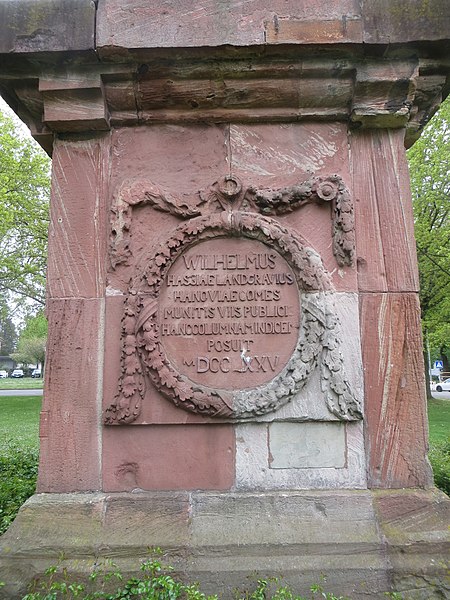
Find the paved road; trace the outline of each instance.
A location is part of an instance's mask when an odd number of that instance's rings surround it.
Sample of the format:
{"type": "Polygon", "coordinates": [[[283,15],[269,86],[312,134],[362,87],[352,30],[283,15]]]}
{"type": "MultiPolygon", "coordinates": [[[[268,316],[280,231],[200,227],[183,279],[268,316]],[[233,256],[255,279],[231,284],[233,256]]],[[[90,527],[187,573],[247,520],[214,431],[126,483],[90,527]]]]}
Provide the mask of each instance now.
{"type": "Polygon", "coordinates": [[[0,396],[41,396],[43,393],[43,389],[34,389],[30,390],[30,389],[26,390],[23,389],[19,390],[0,390],[0,396]]]}
{"type": "Polygon", "coordinates": [[[450,400],[450,392],[444,391],[446,392],[440,392],[432,391],[432,394],[433,398],[437,399],[441,399],[450,400]]]}

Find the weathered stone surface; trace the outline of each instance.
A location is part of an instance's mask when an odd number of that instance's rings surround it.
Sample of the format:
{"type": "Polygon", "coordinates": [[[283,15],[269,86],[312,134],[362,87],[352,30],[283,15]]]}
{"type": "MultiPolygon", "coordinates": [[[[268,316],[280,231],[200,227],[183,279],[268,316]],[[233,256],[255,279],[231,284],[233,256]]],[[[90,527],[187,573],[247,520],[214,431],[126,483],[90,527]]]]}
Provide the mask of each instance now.
{"type": "Polygon", "coordinates": [[[364,43],[401,43],[416,40],[430,41],[447,39],[450,28],[450,14],[447,0],[434,0],[430,3],[411,0],[362,0],[362,14],[364,22],[364,43]]]}
{"type": "MultiPolygon", "coordinates": [[[[337,318],[339,319],[339,337],[342,342],[341,351],[343,358],[344,370],[354,396],[363,404],[364,400],[363,387],[363,369],[361,355],[361,347],[359,323],[359,302],[356,294],[344,293],[337,293],[333,295],[337,318]]],[[[279,408],[276,412],[257,417],[256,421],[321,421],[336,420],[336,416],[328,410],[323,400],[323,391],[321,385],[320,367],[316,367],[301,392],[295,395],[291,402],[279,408]]]]}
{"type": "Polygon", "coordinates": [[[241,46],[284,43],[303,44],[357,43],[392,44],[417,40],[429,41],[447,39],[449,27],[448,5],[444,0],[439,0],[430,4],[424,4],[409,0],[383,0],[359,2],[347,0],[331,4],[322,0],[311,3],[299,3],[292,0],[273,2],[269,7],[261,0],[249,4],[241,1],[228,5],[216,1],[208,2],[194,9],[188,1],[155,2],[148,4],[140,0],[128,0],[124,2],[111,0],[99,4],[97,42],[102,55],[114,55],[115,48],[185,47],[218,46],[226,44],[241,46]]]}
{"type": "Polygon", "coordinates": [[[47,126],[54,131],[75,132],[79,131],[84,132],[88,130],[93,131],[102,130],[110,130],[108,110],[106,105],[101,87],[95,88],[59,90],[48,92],[44,94],[44,120],[47,126]]]}
{"type": "Polygon", "coordinates": [[[418,291],[418,277],[416,253],[414,239],[412,205],[410,194],[408,169],[403,144],[403,134],[399,131],[381,131],[353,132],[350,138],[351,160],[353,175],[353,191],[355,200],[357,260],[358,268],[358,286],[361,291],[390,292],[418,291]]]}
{"type": "Polygon", "coordinates": [[[355,127],[376,128],[395,128],[404,127],[411,117],[411,108],[414,103],[416,93],[420,80],[420,63],[414,55],[399,62],[376,59],[360,65],[357,72],[352,100],[351,120],[355,123],[355,127]]]}
{"type": "Polygon", "coordinates": [[[0,5],[2,76],[0,87],[7,101],[31,128],[36,138],[51,153],[51,132],[86,132],[120,125],[166,123],[292,122],[313,120],[355,122],[355,127],[402,128],[409,122],[407,144],[415,140],[448,89],[449,66],[442,58],[449,51],[448,24],[445,0],[438,0],[427,6],[413,0],[380,1],[360,3],[353,0],[330,3],[320,0],[309,4],[279,0],[269,7],[261,0],[226,4],[213,0],[193,9],[187,0],[147,3],[140,0],[64,1],[62,5],[50,0],[11,0],[0,5]],[[397,50],[398,43],[405,44],[401,53],[397,50]],[[41,51],[42,62],[33,58],[41,51]]]}
{"type": "Polygon", "coordinates": [[[0,23],[2,23],[2,35],[0,35],[0,53],[22,53],[94,50],[95,36],[95,16],[96,10],[95,3],[91,0],[9,0],[0,3],[0,23]]]}
{"type": "Polygon", "coordinates": [[[95,36],[102,55],[117,56],[117,48],[132,49],[139,48],[219,46],[229,44],[240,46],[285,43],[304,44],[355,43],[390,44],[415,40],[432,41],[446,39],[448,32],[448,13],[445,0],[439,0],[428,6],[409,0],[365,2],[360,6],[355,0],[343,0],[332,5],[322,0],[309,5],[299,3],[292,0],[275,2],[269,7],[261,0],[252,3],[238,2],[228,6],[215,1],[194,9],[188,1],[146,3],[141,0],[110,0],[99,3],[96,33],[95,28],[96,5],[92,0],[64,0],[63,5],[52,0],[15,0],[1,3],[1,21],[7,25],[0,48],[2,52],[26,53],[40,51],[94,50],[95,36]]]}
{"type": "MultiPolygon", "coordinates": [[[[239,1],[229,5],[214,1],[194,9],[189,1],[154,2],[150,4],[137,0],[129,0],[125,3],[114,0],[99,4],[97,45],[105,56],[114,47],[135,48],[160,47],[219,46],[225,44],[243,45],[262,44],[275,41],[276,23],[281,21],[285,15],[311,22],[311,30],[316,31],[308,36],[297,37],[296,41],[307,43],[313,41],[317,43],[330,41],[330,22],[334,19],[344,21],[357,15],[359,11],[357,2],[353,0],[344,0],[335,8],[325,1],[315,2],[314,7],[300,4],[294,0],[283,1],[277,0],[269,6],[262,0],[250,3],[239,1]]],[[[335,36],[335,41],[341,41],[343,36],[335,36]]],[[[282,37],[280,41],[287,41],[282,37]]],[[[282,35],[284,31],[281,25],[282,35]]]]}
{"type": "Polygon", "coordinates": [[[163,493],[156,495],[147,494],[117,495],[93,494],[42,494],[32,497],[21,510],[20,516],[9,530],[7,535],[0,538],[0,577],[8,582],[8,586],[0,592],[0,599],[22,597],[28,583],[37,575],[42,575],[48,566],[57,564],[64,556],[64,565],[77,582],[86,576],[103,556],[118,559],[119,568],[127,566],[123,561],[124,557],[128,558],[128,566],[139,570],[139,560],[147,557],[149,547],[160,546],[166,548],[186,547],[188,540],[189,512],[188,494],[171,493],[167,495],[163,493]],[[19,545],[11,540],[20,539],[19,545]]]}
{"type": "Polygon", "coordinates": [[[450,584],[448,576],[450,549],[450,531],[443,531],[442,524],[450,522],[450,503],[448,497],[437,489],[424,492],[408,490],[394,490],[381,493],[374,492],[374,506],[382,533],[387,542],[387,556],[393,568],[392,582],[396,590],[402,593],[403,597],[413,600],[427,600],[431,598],[447,598],[450,594],[450,584]],[[441,576],[447,572],[446,578],[441,576]]]}
{"type": "Polygon", "coordinates": [[[47,311],[49,322],[48,350],[45,373],[45,393],[42,409],[40,431],[40,467],[38,483],[38,492],[63,492],[101,490],[100,459],[101,437],[100,405],[101,401],[104,321],[104,301],[100,299],[58,299],[48,301],[47,311]]]}
{"type": "Polygon", "coordinates": [[[340,423],[281,423],[271,423],[268,430],[268,445],[270,468],[275,469],[329,468],[343,468],[346,460],[345,426],[340,423]]]}
{"type": "Polygon", "coordinates": [[[55,144],[53,160],[53,177],[51,211],[51,220],[49,232],[49,255],[47,281],[49,298],[96,298],[104,296],[106,269],[107,226],[106,198],[109,169],[108,165],[109,133],[93,139],[76,141],[60,140],[55,144]]]}
{"type": "Polygon", "coordinates": [[[218,237],[212,240],[207,240],[187,249],[173,263],[163,282],[158,299],[157,325],[161,332],[161,346],[176,371],[197,384],[228,391],[254,388],[268,383],[282,371],[290,359],[297,344],[300,324],[300,297],[292,268],[280,253],[257,240],[218,237]],[[187,274],[191,277],[207,277],[218,284],[214,287],[217,295],[223,288],[223,282],[234,275],[239,278],[239,285],[227,284],[235,296],[232,306],[224,306],[220,297],[211,299],[211,288],[205,284],[194,287],[208,299],[190,303],[191,311],[185,316],[184,296],[190,297],[190,289],[177,284],[187,274]],[[187,336],[170,335],[170,327],[181,327],[193,331],[205,328],[204,321],[209,319],[209,325],[232,324],[236,322],[239,317],[244,326],[258,323],[269,324],[268,332],[244,334],[242,338],[235,339],[231,348],[230,334],[206,335],[200,333],[187,336]],[[273,273],[278,279],[279,285],[270,284],[258,285],[245,282],[264,277],[271,278],[273,273]],[[245,368],[241,355],[244,350],[254,363],[245,368]],[[279,329],[278,335],[272,332],[275,328],[279,329]],[[196,311],[192,318],[192,307],[196,311]]]}
{"type": "Polygon", "coordinates": [[[102,462],[103,481],[102,488],[106,491],[118,491],[139,489],[148,490],[173,490],[214,489],[224,490],[231,489],[234,484],[234,431],[232,425],[194,425],[186,426],[181,424],[176,426],[119,427],[105,428],[103,433],[102,462]]]}
{"type": "Polygon", "coordinates": [[[158,539],[158,546],[165,548],[183,547],[189,543],[190,516],[190,494],[186,492],[176,492],[172,491],[168,493],[157,493],[111,494],[105,497],[104,524],[104,543],[108,546],[119,546],[123,548],[129,548],[149,546],[149,540],[158,539]]]}
{"type": "MultiPolygon", "coordinates": [[[[230,156],[232,172],[243,180],[252,182],[263,188],[277,188],[296,184],[312,172],[318,175],[328,176],[333,173],[339,173],[345,183],[351,180],[348,158],[346,127],[338,123],[328,124],[322,123],[308,124],[279,124],[257,125],[232,124],[230,128],[230,156]]],[[[313,248],[320,248],[325,268],[333,275],[333,283],[337,291],[353,291],[357,289],[356,270],[350,267],[336,268],[336,262],[329,239],[331,233],[329,206],[316,207],[306,206],[301,210],[280,217],[281,221],[296,229],[313,248]]]]}
{"type": "Polygon", "coordinates": [[[353,43],[361,42],[363,37],[363,29],[362,22],[359,16],[349,15],[339,15],[339,17],[334,19],[328,14],[328,18],[308,19],[286,16],[279,17],[276,14],[271,21],[266,21],[266,39],[268,43],[275,44],[289,43],[300,44],[312,44],[353,43]]]}
{"type": "MultiPolygon", "coordinates": [[[[118,383],[120,375],[120,325],[124,307],[124,296],[120,294],[106,296],[105,305],[105,344],[103,390],[103,411],[113,402],[118,389],[118,383]]],[[[145,424],[183,424],[194,423],[203,424],[211,420],[201,416],[178,409],[173,403],[169,402],[159,394],[155,387],[149,382],[147,386],[140,417],[135,422],[145,424]]],[[[111,288],[106,293],[115,294],[111,288]]]]}
{"type": "Polygon", "coordinates": [[[148,547],[160,546],[167,551],[167,558],[183,576],[200,582],[201,589],[208,593],[221,592],[224,598],[232,598],[236,587],[249,590],[248,576],[256,572],[259,577],[282,576],[282,583],[293,586],[296,592],[306,594],[310,585],[325,575],[327,589],[358,599],[385,597],[384,592],[394,590],[405,591],[405,597],[424,600],[446,597],[445,562],[448,555],[448,533],[444,524],[448,521],[449,501],[442,493],[404,490],[398,492],[338,491],[247,493],[164,493],[39,495],[28,500],[10,529],[0,540],[0,575],[8,584],[0,592],[0,598],[11,600],[24,593],[27,582],[57,560],[60,553],[64,554],[64,566],[79,579],[87,576],[95,560],[111,557],[125,575],[138,572],[139,560],[147,555],[148,547]]]}
{"type": "MultiPolygon", "coordinates": [[[[345,463],[342,468],[318,466],[314,468],[273,468],[272,457],[270,450],[270,430],[273,424],[251,423],[236,425],[236,489],[243,490],[308,489],[366,488],[366,469],[364,457],[363,427],[361,423],[353,423],[345,425],[346,431],[345,463]]],[[[303,431],[308,432],[308,423],[301,424],[303,431]]],[[[335,425],[339,427],[337,423],[330,423],[330,427],[335,425]]],[[[297,459],[292,457],[293,461],[297,459]]]]}
{"type": "Polygon", "coordinates": [[[0,89],[48,147],[56,134],[49,279],[51,333],[46,392],[41,422],[42,456],[39,490],[61,492],[103,489],[98,495],[32,499],[1,543],[1,568],[9,570],[15,592],[25,579],[55,560],[55,550],[67,552],[69,571],[86,573],[92,556],[113,556],[124,571],[149,544],[169,547],[181,571],[201,580],[212,593],[222,588],[226,597],[252,570],[267,575],[287,574],[287,581],[306,589],[327,568],[330,586],[353,597],[381,596],[391,582],[420,598],[420,577],[429,596],[444,594],[440,562],[446,550],[443,528],[449,504],[430,492],[372,493],[363,488],[429,487],[432,475],[425,457],[427,446],[413,223],[402,140],[407,123],[415,137],[448,88],[448,18],[438,0],[435,20],[426,6],[404,0],[368,2],[318,0],[307,5],[293,0],[216,2],[109,0],[93,3],[22,2],[23,11],[9,21],[7,12],[19,8],[16,0],[0,5],[4,35],[0,89]],[[153,319],[167,270],[177,264],[177,245],[212,256],[250,232],[260,248],[284,248],[299,280],[300,309],[291,297],[284,302],[306,317],[299,328],[305,336],[292,341],[275,380],[253,378],[254,389],[229,378],[198,380],[187,390],[185,378],[197,339],[159,351],[158,327],[165,323],[153,319]],[[314,430],[336,432],[321,441],[334,446],[302,459],[303,438],[318,443],[314,430]],[[346,211],[317,192],[317,182],[326,182],[328,194],[345,187],[346,211]],[[216,411],[216,422],[179,410],[162,395],[179,404],[187,399],[198,412],[216,411]],[[101,427],[101,404],[121,416],[124,427],[101,427]],[[217,193],[223,176],[229,184],[241,179],[249,194],[217,193]],[[212,242],[202,220],[213,216],[219,242],[212,242]],[[344,258],[336,253],[336,230],[350,246],[344,258]],[[71,32],[61,20],[62,10],[48,27],[48,15],[64,7],[71,32]],[[363,422],[350,422],[362,416],[363,366],[366,405],[363,422]],[[243,420],[238,426],[220,419],[223,414],[243,420]],[[133,413],[137,396],[143,401],[140,415],[133,413]],[[98,5],[97,32],[93,32],[94,4],[98,5]],[[294,345],[300,360],[288,363],[294,345]],[[326,348],[329,363],[321,362],[320,349],[326,348]],[[145,365],[135,361],[138,343],[145,365]],[[154,381],[144,390],[143,372],[154,381]],[[175,380],[167,356],[180,372],[175,380]],[[356,238],[358,269],[352,264],[356,238]],[[208,207],[196,222],[198,205],[208,207]],[[223,389],[206,395],[206,385],[223,389]],[[291,400],[277,411],[279,398],[291,400]],[[139,427],[128,427],[130,413],[139,427]],[[72,27],[76,10],[80,28],[72,27]]]}
{"type": "MultiPolygon", "coordinates": [[[[113,130],[111,144],[111,170],[109,206],[109,228],[113,217],[112,211],[123,182],[145,180],[155,181],[159,187],[183,198],[206,188],[220,176],[229,172],[228,127],[198,124],[189,129],[179,125],[154,125],[150,127],[132,127],[113,130]]],[[[129,249],[135,260],[149,254],[151,248],[167,239],[171,231],[179,224],[179,220],[169,213],[148,209],[150,207],[137,207],[133,212],[132,234],[129,241],[129,249]]],[[[130,279],[134,274],[134,264],[132,260],[129,265],[122,263],[114,270],[109,266],[108,282],[110,289],[126,292],[130,279]]]]}
{"type": "Polygon", "coordinates": [[[361,61],[362,48],[352,44],[350,49],[341,44],[337,55],[313,56],[308,49],[310,45],[283,44],[283,51],[276,45],[261,54],[259,49],[241,49],[238,57],[221,47],[211,51],[208,60],[199,49],[167,50],[162,61],[157,49],[141,50],[138,55],[115,48],[101,60],[73,56],[73,61],[41,68],[37,74],[35,62],[15,54],[6,56],[4,77],[0,85],[6,100],[30,127],[34,135],[50,150],[51,133],[81,132],[107,129],[112,126],[171,123],[179,124],[218,123],[291,123],[301,121],[353,122],[353,128],[404,128],[408,123],[407,144],[412,143],[439,105],[449,76],[448,66],[436,55],[413,48],[400,59],[394,51],[380,59],[376,52],[361,61]]]}
{"type": "Polygon", "coordinates": [[[360,296],[363,362],[365,375],[366,440],[368,468],[368,483],[370,487],[379,488],[427,487],[432,485],[431,469],[426,457],[427,449],[428,426],[427,422],[419,302],[416,294],[398,294],[365,293],[360,296]]]}

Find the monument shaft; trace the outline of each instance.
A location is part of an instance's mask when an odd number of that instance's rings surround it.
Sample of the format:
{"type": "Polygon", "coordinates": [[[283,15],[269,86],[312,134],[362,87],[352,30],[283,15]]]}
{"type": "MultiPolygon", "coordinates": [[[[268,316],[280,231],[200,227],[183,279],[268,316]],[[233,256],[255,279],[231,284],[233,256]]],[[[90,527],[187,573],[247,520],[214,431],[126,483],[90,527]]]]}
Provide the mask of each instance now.
{"type": "Polygon", "coordinates": [[[442,597],[444,581],[446,499],[434,489],[429,462],[417,267],[405,143],[412,144],[448,89],[449,16],[444,1],[425,6],[409,1],[359,3],[348,0],[301,5],[297,2],[210,2],[74,1],[54,2],[16,0],[0,4],[2,28],[0,85],[3,95],[53,158],[47,306],[49,336],[40,434],[41,454],[37,495],[28,501],[1,543],[0,567],[11,582],[2,593],[11,598],[33,577],[21,556],[36,557],[36,573],[63,550],[74,572],[85,572],[91,559],[113,555],[126,572],[148,545],[168,548],[177,568],[200,580],[208,590],[229,593],[253,570],[269,576],[287,573],[288,582],[305,590],[324,570],[336,591],[357,598],[397,589],[415,598],[442,597]],[[38,522],[46,551],[32,534],[38,522]],[[79,532],[70,531],[70,521],[77,521],[79,532]]]}

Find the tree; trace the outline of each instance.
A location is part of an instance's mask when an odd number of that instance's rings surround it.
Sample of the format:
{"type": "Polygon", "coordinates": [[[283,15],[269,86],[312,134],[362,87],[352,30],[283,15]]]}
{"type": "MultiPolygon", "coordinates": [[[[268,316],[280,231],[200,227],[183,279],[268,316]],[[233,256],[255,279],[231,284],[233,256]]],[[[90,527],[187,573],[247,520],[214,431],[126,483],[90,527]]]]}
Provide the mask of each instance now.
{"type": "Polygon", "coordinates": [[[17,362],[28,364],[40,364],[44,367],[48,325],[47,327],[47,321],[43,313],[39,312],[36,316],[27,318],[23,329],[20,334],[16,352],[12,354],[12,358],[17,362]]]}
{"type": "Polygon", "coordinates": [[[449,360],[450,356],[450,97],[442,105],[438,112],[425,129],[421,137],[408,152],[415,219],[415,229],[421,290],[420,295],[423,327],[431,345],[435,357],[440,356],[444,361],[444,370],[450,370],[449,360]]]}
{"type": "Polygon", "coordinates": [[[5,299],[0,297],[0,354],[4,356],[8,356],[15,350],[17,341],[17,333],[16,328],[12,319],[8,305],[5,299]]]}
{"type": "Polygon", "coordinates": [[[1,297],[29,298],[36,307],[45,303],[45,278],[47,259],[47,246],[49,214],[50,160],[33,140],[24,136],[11,118],[0,112],[0,293],[1,297]]]}

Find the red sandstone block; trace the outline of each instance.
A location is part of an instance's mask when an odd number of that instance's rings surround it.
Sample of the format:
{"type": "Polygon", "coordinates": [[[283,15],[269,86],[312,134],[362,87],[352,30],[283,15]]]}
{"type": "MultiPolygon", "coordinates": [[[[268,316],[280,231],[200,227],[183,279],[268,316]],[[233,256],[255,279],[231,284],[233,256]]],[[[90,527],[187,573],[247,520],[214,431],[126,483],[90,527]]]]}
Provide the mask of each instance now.
{"type": "Polygon", "coordinates": [[[51,211],[51,220],[49,232],[48,293],[50,298],[85,297],[99,297],[104,295],[105,275],[106,241],[107,236],[106,189],[109,173],[107,165],[109,142],[109,134],[101,134],[93,139],[72,141],[58,140],[55,144],[53,159],[53,177],[51,211]]]}
{"type": "MultiPolygon", "coordinates": [[[[191,198],[201,190],[207,188],[219,178],[229,173],[228,126],[204,125],[196,125],[189,128],[177,125],[156,125],[145,127],[133,127],[114,130],[112,134],[111,161],[109,193],[109,210],[114,206],[120,187],[126,182],[149,182],[171,194],[181,198],[185,196],[191,198]]],[[[170,214],[155,210],[147,206],[132,208],[130,246],[131,255],[127,264],[122,264],[113,272],[109,261],[108,285],[114,290],[126,292],[130,278],[135,275],[135,264],[144,258],[157,243],[164,243],[172,230],[176,228],[182,221],[170,214]]],[[[108,228],[111,213],[108,209],[108,228]]]]}
{"type": "MultiPolygon", "coordinates": [[[[269,4],[263,0],[248,2],[243,0],[232,3],[213,1],[194,4],[189,0],[179,0],[146,2],[142,0],[110,0],[99,4],[97,26],[97,43],[101,56],[106,56],[118,46],[128,48],[169,47],[218,46],[229,44],[240,46],[267,43],[267,31],[278,17],[289,17],[299,20],[312,21],[316,32],[314,41],[329,41],[330,21],[340,21],[357,17],[360,13],[359,3],[354,0],[343,0],[331,3],[326,0],[317,0],[312,3],[300,3],[296,0],[275,0],[269,4]]],[[[299,37],[296,41],[308,44],[311,39],[299,37]]],[[[362,37],[358,30],[358,38],[350,37],[351,41],[357,41],[362,37]]],[[[351,27],[347,27],[348,33],[353,33],[351,27]]],[[[341,35],[336,41],[343,41],[341,35]]],[[[343,26],[339,24],[339,32],[343,26]]]]}
{"type": "Polygon", "coordinates": [[[100,490],[100,470],[99,457],[101,440],[99,370],[102,363],[103,341],[103,300],[62,299],[48,301],[47,307],[49,323],[48,349],[45,376],[45,394],[41,414],[40,468],[38,486],[38,492],[63,492],[100,490]]]}
{"type": "MultiPolygon", "coordinates": [[[[121,334],[121,321],[123,316],[125,296],[121,295],[107,297],[105,309],[105,328],[103,394],[103,410],[113,403],[118,389],[119,378],[121,374],[121,365],[120,360],[122,347],[121,334]]],[[[197,415],[177,407],[170,401],[164,398],[147,376],[145,382],[145,391],[141,406],[140,416],[132,423],[137,424],[191,424],[196,423],[203,424],[215,420],[197,415]]]]}
{"type": "Polygon", "coordinates": [[[362,41],[363,33],[363,26],[360,17],[348,17],[345,15],[335,19],[304,20],[296,18],[286,17],[276,18],[267,23],[267,32],[266,37],[268,43],[308,43],[312,44],[339,43],[349,42],[354,43],[362,41]]]}
{"type": "Polygon", "coordinates": [[[5,53],[57,52],[66,51],[95,51],[95,6],[92,0],[50,0],[37,2],[36,0],[10,0],[0,3],[0,52],[5,53]]]}
{"type": "Polygon", "coordinates": [[[358,286],[361,291],[418,291],[418,277],[416,253],[414,238],[412,205],[409,184],[409,177],[403,144],[404,131],[371,130],[351,133],[351,160],[353,175],[353,190],[355,203],[356,239],[358,270],[358,286]]]}
{"type": "Polygon", "coordinates": [[[102,460],[103,468],[103,491],[129,491],[134,489],[153,490],[228,490],[234,485],[234,457],[235,439],[233,426],[229,424],[210,425],[144,426],[140,427],[118,426],[104,428],[102,460]]]}
{"type": "Polygon", "coordinates": [[[377,488],[426,487],[432,485],[432,474],[426,455],[428,447],[428,430],[427,419],[419,302],[416,294],[364,294],[360,296],[362,346],[365,382],[365,429],[368,470],[368,486],[377,488]]]}
{"type": "MultiPolygon", "coordinates": [[[[241,179],[244,185],[253,185],[257,187],[278,189],[305,181],[312,175],[326,177],[337,174],[341,177],[353,196],[349,166],[346,126],[338,123],[315,123],[314,125],[304,123],[300,124],[264,124],[258,125],[232,124],[230,128],[230,145],[231,171],[241,179]]],[[[332,273],[333,283],[337,291],[357,291],[356,265],[352,267],[339,268],[333,253],[332,240],[332,225],[330,205],[309,205],[286,215],[280,216],[279,220],[295,230],[315,249],[320,253],[326,269],[332,273]]]]}

